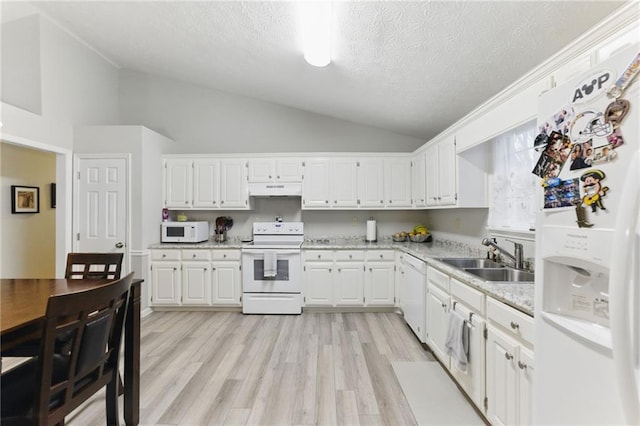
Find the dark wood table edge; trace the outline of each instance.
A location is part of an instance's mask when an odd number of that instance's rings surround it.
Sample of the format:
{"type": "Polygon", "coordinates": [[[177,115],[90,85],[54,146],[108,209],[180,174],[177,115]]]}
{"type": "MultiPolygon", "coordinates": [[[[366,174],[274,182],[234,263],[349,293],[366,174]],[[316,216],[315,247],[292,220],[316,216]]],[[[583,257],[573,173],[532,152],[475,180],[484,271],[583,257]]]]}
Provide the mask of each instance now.
{"type": "Polygon", "coordinates": [[[124,419],[126,425],[134,426],[139,424],[140,394],[140,330],[141,318],[141,286],[144,280],[135,278],[132,282],[130,297],[127,310],[127,319],[125,323],[124,362],[124,419]]]}

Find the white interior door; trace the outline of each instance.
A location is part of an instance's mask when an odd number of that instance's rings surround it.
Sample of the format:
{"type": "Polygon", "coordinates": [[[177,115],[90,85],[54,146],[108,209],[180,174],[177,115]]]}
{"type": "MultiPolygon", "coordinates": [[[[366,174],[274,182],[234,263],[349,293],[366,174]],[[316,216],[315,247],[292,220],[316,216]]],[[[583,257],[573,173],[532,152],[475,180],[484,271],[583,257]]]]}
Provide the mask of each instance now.
{"type": "MultiPolygon", "coordinates": [[[[128,199],[127,195],[128,183],[128,177],[127,158],[86,158],[78,157],[75,176],[76,180],[77,202],[74,239],[74,250],[81,252],[126,252],[128,229],[128,199]]],[[[126,270],[125,264],[122,270],[126,270]]]]}

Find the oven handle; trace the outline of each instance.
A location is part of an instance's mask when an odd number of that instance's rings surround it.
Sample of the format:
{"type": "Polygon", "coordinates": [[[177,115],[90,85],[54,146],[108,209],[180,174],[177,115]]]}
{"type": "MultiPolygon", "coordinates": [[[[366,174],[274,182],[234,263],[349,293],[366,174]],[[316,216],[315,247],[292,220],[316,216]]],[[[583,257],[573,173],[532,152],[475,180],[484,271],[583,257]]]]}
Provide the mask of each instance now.
{"type": "Polygon", "coordinates": [[[277,255],[284,254],[301,254],[300,250],[290,250],[270,249],[242,249],[242,253],[253,254],[263,254],[267,250],[271,250],[275,251],[277,255]]]}

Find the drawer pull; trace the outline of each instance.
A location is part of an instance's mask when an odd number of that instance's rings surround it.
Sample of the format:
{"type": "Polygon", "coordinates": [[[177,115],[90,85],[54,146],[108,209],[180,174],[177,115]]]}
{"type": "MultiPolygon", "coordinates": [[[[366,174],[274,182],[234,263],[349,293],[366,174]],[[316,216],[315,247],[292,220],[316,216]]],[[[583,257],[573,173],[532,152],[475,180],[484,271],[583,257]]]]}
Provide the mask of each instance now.
{"type": "Polygon", "coordinates": [[[352,259],[353,256],[350,254],[349,255],[349,259],[352,259]]]}
{"type": "Polygon", "coordinates": [[[519,329],[519,324],[516,322],[512,321],[511,320],[510,325],[513,330],[515,330],[519,329]]]}
{"type": "Polygon", "coordinates": [[[505,357],[507,360],[511,360],[513,359],[513,355],[512,355],[507,352],[505,352],[505,357]]]}
{"type": "Polygon", "coordinates": [[[165,258],[166,256],[166,254],[162,254],[162,258],[165,258]]]}
{"type": "Polygon", "coordinates": [[[196,253],[192,254],[192,258],[196,258],[196,254],[194,254],[196,253]]]}
{"type": "Polygon", "coordinates": [[[519,368],[523,370],[525,370],[527,367],[528,366],[524,363],[520,361],[518,361],[518,363],[517,363],[519,368]]]}
{"type": "Polygon", "coordinates": [[[223,258],[226,258],[227,256],[227,254],[223,254],[223,258]]]}
{"type": "Polygon", "coordinates": [[[321,255],[316,256],[318,257],[319,260],[321,257],[321,255]]]}
{"type": "Polygon", "coordinates": [[[443,308],[446,308],[448,306],[445,304],[441,304],[442,309],[443,308]]]}

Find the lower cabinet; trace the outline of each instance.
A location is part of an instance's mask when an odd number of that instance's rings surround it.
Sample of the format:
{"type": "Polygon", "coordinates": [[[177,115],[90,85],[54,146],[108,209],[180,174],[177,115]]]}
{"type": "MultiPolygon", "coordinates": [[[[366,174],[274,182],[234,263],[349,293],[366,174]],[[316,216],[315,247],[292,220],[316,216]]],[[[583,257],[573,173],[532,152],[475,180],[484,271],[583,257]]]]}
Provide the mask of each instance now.
{"type": "Polygon", "coordinates": [[[328,307],[345,307],[394,306],[395,300],[395,254],[393,250],[304,250],[303,255],[304,261],[303,274],[304,278],[303,291],[305,306],[328,307]]]}
{"type": "Polygon", "coordinates": [[[450,298],[448,294],[434,285],[430,284],[427,291],[427,318],[426,322],[427,326],[427,343],[435,355],[448,367],[449,365],[449,357],[446,353],[445,345],[448,331],[448,322],[449,302],[450,298]]]}
{"type": "Polygon", "coordinates": [[[492,425],[526,425],[531,424],[532,379],[534,366],[533,348],[532,344],[534,319],[488,297],[487,306],[488,315],[487,336],[487,418],[492,425]]]}
{"type": "Polygon", "coordinates": [[[241,306],[241,271],[240,250],[231,249],[219,250],[195,249],[184,250],[174,249],[153,249],[151,253],[151,306],[241,306]]]}

